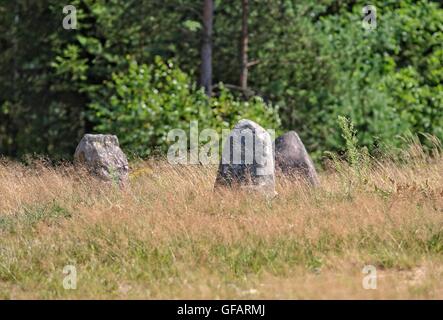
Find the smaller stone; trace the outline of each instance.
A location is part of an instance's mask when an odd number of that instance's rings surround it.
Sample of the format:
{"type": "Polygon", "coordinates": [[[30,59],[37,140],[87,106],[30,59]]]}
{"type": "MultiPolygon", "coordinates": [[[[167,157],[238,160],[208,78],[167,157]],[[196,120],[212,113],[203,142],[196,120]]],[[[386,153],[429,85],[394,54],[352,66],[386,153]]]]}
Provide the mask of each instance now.
{"type": "Polygon", "coordinates": [[[129,167],[127,157],[120,148],[118,138],[114,135],[92,134],[85,134],[76,149],[74,156],[74,164],[83,166],[92,174],[103,181],[110,182],[115,182],[122,186],[127,184],[129,176],[129,167]]]}
{"type": "Polygon", "coordinates": [[[305,148],[305,147],[298,135],[295,131],[289,131],[275,140],[274,144],[275,156],[275,161],[276,171],[286,177],[293,178],[300,178],[306,181],[312,186],[319,186],[319,181],[318,176],[313,163],[305,148]]]}

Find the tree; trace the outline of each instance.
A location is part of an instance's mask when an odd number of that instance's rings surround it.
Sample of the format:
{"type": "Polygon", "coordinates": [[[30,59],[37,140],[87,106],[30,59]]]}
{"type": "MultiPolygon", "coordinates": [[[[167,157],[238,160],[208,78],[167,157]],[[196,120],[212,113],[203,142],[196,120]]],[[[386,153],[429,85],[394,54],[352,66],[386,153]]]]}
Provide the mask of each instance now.
{"type": "Polygon", "coordinates": [[[249,7],[248,0],[242,0],[242,22],[241,45],[241,64],[240,81],[240,85],[241,89],[245,92],[247,90],[248,74],[248,21],[249,7]]]}
{"type": "Polygon", "coordinates": [[[202,38],[201,59],[201,68],[200,83],[205,89],[205,93],[210,97],[212,93],[212,39],[213,19],[213,15],[214,7],[213,0],[204,0],[203,9],[203,34],[202,38]]]}

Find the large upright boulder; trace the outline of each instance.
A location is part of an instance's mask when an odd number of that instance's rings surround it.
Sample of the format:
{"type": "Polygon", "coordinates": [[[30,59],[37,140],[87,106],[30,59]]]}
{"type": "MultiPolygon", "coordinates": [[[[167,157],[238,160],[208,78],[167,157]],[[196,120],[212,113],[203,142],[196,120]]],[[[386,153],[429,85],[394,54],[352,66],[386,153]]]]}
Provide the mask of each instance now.
{"type": "Polygon", "coordinates": [[[272,142],[270,134],[255,122],[244,119],[238,122],[227,138],[223,147],[222,156],[215,183],[215,187],[245,188],[260,191],[269,196],[275,196],[274,160],[272,146],[272,142]]]}
{"type": "Polygon", "coordinates": [[[319,183],[318,176],[312,161],[306,150],[304,145],[298,135],[295,131],[289,131],[275,140],[274,144],[275,160],[275,165],[277,173],[290,178],[303,180],[312,186],[317,186],[319,183]]]}
{"type": "Polygon", "coordinates": [[[74,163],[77,165],[82,165],[93,175],[104,181],[117,183],[121,186],[124,186],[128,182],[129,168],[128,161],[126,156],[120,148],[118,138],[114,135],[92,134],[85,134],[76,149],[74,156],[74,163]]]}

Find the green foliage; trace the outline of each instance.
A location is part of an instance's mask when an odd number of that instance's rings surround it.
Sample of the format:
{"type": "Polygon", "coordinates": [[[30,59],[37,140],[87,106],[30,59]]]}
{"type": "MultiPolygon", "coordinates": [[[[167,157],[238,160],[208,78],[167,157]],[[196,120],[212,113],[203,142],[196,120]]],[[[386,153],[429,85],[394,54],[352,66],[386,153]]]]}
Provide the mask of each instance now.
{"type": "Polygon", "coordinates": [[[62,30],[64,0],[26,1],[0,1],[0,154],[15,157],[31,153],[47,154],[53,157],[69,157],[83,133],[96,130],[118,134],[131,151],[137,143],[143,143],[143,154],[148,154],[157,146],[164,150],[164,133],[171,127],[183,128],[190,118],[210,127],[229,127],[240,117],[252,118],[265,127],[275,128],[278,122],[273,108],[267,109],[264,105],[277,105],[282,130],[296,130],[314,158],[320,158],[324,151],[341,152],[344,141],[336,122],[338,115],[345,115],[355,125],[357,140],[371,152],[401,147],[403,140],[395,138],[410,133],[428,133],[443,139],[443,6],[441,1],[411,1],[374,0],[370,3],[377,7],[377,28],[370,32],[361,27],[363,1],[311,0],[256,1],[250,4],[248,57],[250,62],[248,84],[255,97],[246,102],[234,91],[225,90],[238,84],[240,70],[239,43],[241,28],[241,1],[215,1],[213,52],[214,83],[224,83],[214,99],[208,101],[201,93],[194,81],[199,77],[201,34],[201,1],[193,0],[148,1],[96,0],[73,0],[69,3],[77,8],[78,30],[62,30]],[[155,56],[160,56],[163,61],[174,61],[174,68],[161,78],[155,56]],[[134,60],[140,68],[145,68],[150,78],[130,69],[134,60]],[[143,102],[149,107],[144,111],[140,106],[143,102]],[[168,77],[178,78],[175,85],[168,77]],[[140,89],[147,90],[136,97],[140,89]],[[154,96],[154,88],[161,93],[154,96]],[[130,120],[138,114],[140,119],[130,120]],[[158,88],[161,82],[167,87],[158,88]]]}
{"type": "Polygon", "coordinates": [[[342,136],[346,143],[346,151],[348,160],[350,164],[354,167],[358,166],[359,162],[358,141],[356,137],[356,132],[353,125],[351,121],[345,117],[339,115],[338,119],[338,123],[342,131],[342,136]]]}
{"type": "Polygon", "coordinates": [[[313,127],[315,140],[324,141],[328,150],[340,150],[342,142],[339,132],[333,129],[335,120],[338,115],[345,115],[352,120],[358,132],[357,137],[361,144],[368,147],[370,151],[401,146],[403,140],[395,138],[412,133],[426,132],[442,138],[443,105],[442,94],[443,79],[441,73],[443,69],[441,56],[443,29],[441,22],[443,18],[443,10],[435,3],[424,1],[418,3],[411,1],[394,2],[390,1],[376,1],[372,3],[378,8],[378,24],[375,30],[367,31],[360,27],[362,17],[361,12],[364,1],[357,1],[350,11],[341,7],[340,14],[323,18],[318,25],[324,37],[322,55],[329,57],[328,62],[333,73],[334,85],[329,91],[330,95],[322,100],[322,110],[317,118],[310,116],[311,110],[301,110],[301,119],[308,119],[305,132],[313,127]]]}
{"type": "Polygon", "coordinates": [[[129,65],[128,70],[113,74],[112,80],[107,82],[98,95],[99,99],[90,105],[90,120],[97,124],[94,129],[99,132],[116,134],[119,138],[121,145],[127,150],[140,156],[150,155],[157,147],[162,151],[167,151],[167,133],[173,129],[182,129],[188,132],[191,121],[198,121],[199,129],[212,128],[220,132],[222,128],[229,128],[242,118],[248,118],[256,121],[267,128],[279,128],[279,119],[274,107],[268,106],[259,97],[254,97],[247,101],[240,101],[221,85],[219,95],[210,99],[205,95],[203,90],[196,85],[189,76],[171,62],[165,62],[158,56],[152,65],[140,64],[128,57],[129,65]]]}
{"type": "Polygon", "coordinates": [[[339,126],[342,132],[342,136],[345,141],[346,149],[346,154],[347,160],[350,165],[356,172],[360,178],[362,173],[366,172],[369,166],[369,153],[366,147],[359,148],[359,142],[357,138],[358,133],[354,127],[354,125],[351,120],[342,116],[338,116],[338,122],[339,126]]]}

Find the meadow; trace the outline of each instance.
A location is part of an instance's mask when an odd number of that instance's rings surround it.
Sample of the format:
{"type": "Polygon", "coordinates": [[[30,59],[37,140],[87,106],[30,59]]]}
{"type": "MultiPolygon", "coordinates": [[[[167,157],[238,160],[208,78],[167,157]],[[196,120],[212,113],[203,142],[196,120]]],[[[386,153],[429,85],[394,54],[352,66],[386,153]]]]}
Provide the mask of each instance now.
{"type": "Polygon", "coordinates": [[[244,190],[213,192],[213,184],[217,168],[213,166],[174,166],[161,159],[131,162],[131,184],[124,191],[110,184],[103,184],[68,164],[53,166],[41,160],[25,165],[4,159],[0,163],[0,298],[5,299],[243,299],[411,299],[443,299],[443,162],[438,147],[430,154],[419,145],[411,145],[396,161],[388,157],[370,160],[365,167],[355,167],[337,159],[320,172],[321,188],[309,189],[300,182],[279,178],[277,182],[278,197],[268,199],[244,190]],[[373,265],[377,272],[377,289],[363,289],[363,267],[373,265]],[[65,265],[75,266],[77,273],[76,290],[66,290],[63,286],[65,265]]]}

